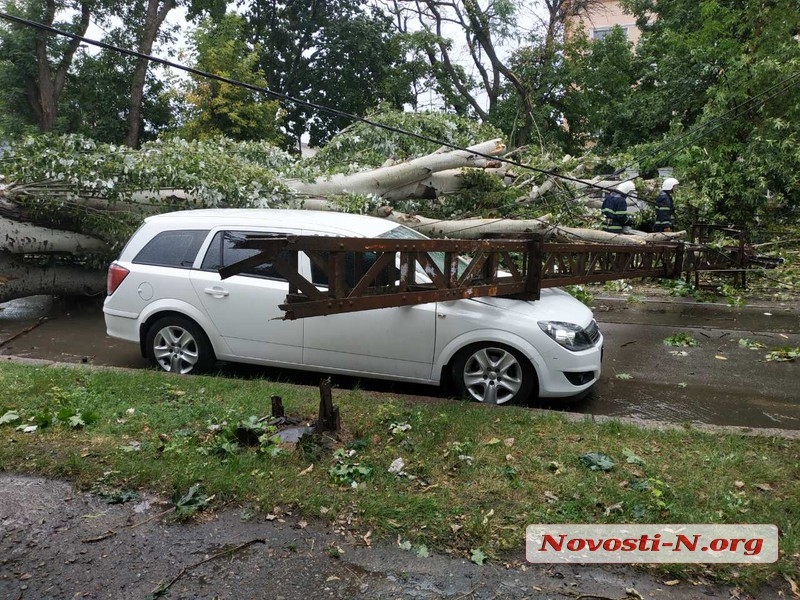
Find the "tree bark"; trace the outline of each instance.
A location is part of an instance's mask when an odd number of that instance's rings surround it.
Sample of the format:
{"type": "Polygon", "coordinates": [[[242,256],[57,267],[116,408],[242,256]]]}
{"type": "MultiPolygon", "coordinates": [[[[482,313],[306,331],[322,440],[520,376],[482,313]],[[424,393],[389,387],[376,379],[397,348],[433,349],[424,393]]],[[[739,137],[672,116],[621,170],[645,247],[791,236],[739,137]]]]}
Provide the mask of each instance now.
{"type": "Polygon", "coordinates": [[[431,237],[448,237],[462,239],[481,239],[489,235],[505,234],[510,235],[540,231],[544,232],[549,226],[547,215],[537,219],[514,220],[504,219],[487,219],[439,220],[401,213],[389,210],[381,211],[386,219],[399,224],[405,225],[431,237]]]}
{"type": "MultiPolygon", "coordinates": [[[[53,74],[47,52],[48,39],[51,34],[42,30],[38,30],[35,35],[35,53],[37,76],[37,81],[30,86],[27,95],[33,111],[37,118],[41,132],[51,132],[56,122],[58,103],[66,81],[66,76],[75,54],[80,44],[79,40],[70,38],[65,47],[64,53],[53,74]]],[[[81,2],[80,6],[81,12],[77,35],[83,36],[88,28],[90,21],[90,7],[88,2],[81,2]]],[[[47,0],[44,20],[46,25],[52,26],[57,8],[55,0],[47,0]]]]}
{"type": "Polygon", "coordinates": [[[97,270],[85,269],[76,266],[55,264],[41,265],[33,264],[20,260],[18,257],[5,252],[0,252],[0,303],[15,299],[35,295],[95,295],[103,293],[106,283],[106,272],[97,270]]]}
{"type": "Polygon", "coordinates": [[[297,194],[312,196],[326,196],[345,193],[372,194],[381,197],[392,190],[422,181],[433,173],[453,169],[486,165],[486,159],[474,153],[497,155],[505,151],[505,145],[498,139],[469,147],[467,151],[457,151],[439,152],[394,165],[348,175],[338,175],[308,183],[297,180],[286,182],[297,194]]]}
{"type": "Polygon", "coordinates": [[[108,248],[107,242],[95,237],[75,232],[51,229],[27,223],[15,221],[4,217],[0,217],[0,251],[17,254],[64,253],[74,253],[82,251],[102,251],[108,248]]]}
{"type": "MultiPolygon", "coordinates": [[[[149,60],[140,57],[136,62],[131,90],[131,102],[129,118],[129,129],[126,140],[126,145],[132,148],[138,147],[140,134],[141,118],[141,111],[147,70],[149,66],[149,60]]],[[[163,5],[159,7],[159,0],[148,0],[144,26],[138,52],[147,55],[151,54],[155,39],[167,15],[175,6],[175,0],[165,0],[163,5]]]]}

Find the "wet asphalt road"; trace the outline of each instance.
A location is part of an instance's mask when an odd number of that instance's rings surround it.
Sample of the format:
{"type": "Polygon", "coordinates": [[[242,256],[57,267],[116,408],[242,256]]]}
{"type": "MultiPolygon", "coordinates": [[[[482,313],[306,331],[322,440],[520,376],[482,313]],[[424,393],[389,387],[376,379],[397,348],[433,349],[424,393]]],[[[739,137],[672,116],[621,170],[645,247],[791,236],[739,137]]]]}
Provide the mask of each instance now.
{"type": "MultiPolygon", "coordinates": [[[[800,307],[796,303],[751,305],[743,308],[675,301],[648,301],[631,305],[620,299],[597,299],[594,312],[606,339],[603,376],[587,399],[565,406],[563,402],[538,406],[587,414],[676,422],[800,430],[800,362],[773,362],[764,360],[768,350],[783,347],[800,347],[800,307]],[[690,333],[700,342],[697,348],[676,348],[664,345],[663,339],[678,332],[690,333]],[[753,351],[738,343],[741,338],[762,342],[767,348],[753,351]]],[[[100,302],[56,302],[46,297],[35,297],[0,305],[0,354],[67,362],[140,368],[147,366],[136,345],[106,337],[100,302]]],[[[294,383],[317,386],[319,375],[250,367],[230,367],[222,373],[276,375],[294,383]]],[[[376,381],[359,381],[359,388],[410,395],[438,395],[436,388],[376,381]]],[[[333,378],[339,387],[353,386],[357,381],[347,378],[333,378]]]]}

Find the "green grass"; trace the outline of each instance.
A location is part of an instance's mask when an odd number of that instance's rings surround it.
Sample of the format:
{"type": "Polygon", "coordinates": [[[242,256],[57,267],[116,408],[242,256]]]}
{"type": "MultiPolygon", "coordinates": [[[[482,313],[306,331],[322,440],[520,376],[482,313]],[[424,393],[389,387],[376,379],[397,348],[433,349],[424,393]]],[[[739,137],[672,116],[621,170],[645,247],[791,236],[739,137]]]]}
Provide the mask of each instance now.
{"type": "MultiPolygon", "coordinates": [[[[800,511],[800,442],[778,438],[703,433],[691,428],[661,431],[647,430],[615,422],[569,421],[563,415],[512,407],[495,408],[453,401],[415,403],[385,394],[335,390],[334,401],[340,408],[344,429],[342,439],[332,444],[307,443],[277,448],[267,433],[258,446],[238,446],[232,434],[238,423],[270,414],[270,396],[281,395],[288,414],[311,421],[317,414],[319,395],[315,388],[266,381],[205,377],[178,377],[152,372],[126,372],[46,368],[9,364],[0,366],[0,416],[16,413],[20,418],[0,426],[0,469],[65,478],[85,489],[120,494],[143,489],[177,500],[196,485],[201,499],[213,498],[210,509],[236,504],[267,513],[277,506],[300,515],[347,523],[362,534],[369,532],[469,558],[476,549],[493,559],[524,546],[524,526],[533,523],[773,523],[779,526],[781,558],[775,565],[702,567],[702,574],[755,585],[775,576],[800,577],[798,522],[800,511]],[[578,458],[591,451],[606,454],[616,463],[610,471],[590,471],[578,458]],[[400,475],[388,472],[388,468],[397,457],[406,463],[400,475]],[[44,425],[27,434],[18,428],[38,422],[44,425]]],[[[662,567],[662,572],[690,576],[701,573],[699,566],[662,567]]]]}

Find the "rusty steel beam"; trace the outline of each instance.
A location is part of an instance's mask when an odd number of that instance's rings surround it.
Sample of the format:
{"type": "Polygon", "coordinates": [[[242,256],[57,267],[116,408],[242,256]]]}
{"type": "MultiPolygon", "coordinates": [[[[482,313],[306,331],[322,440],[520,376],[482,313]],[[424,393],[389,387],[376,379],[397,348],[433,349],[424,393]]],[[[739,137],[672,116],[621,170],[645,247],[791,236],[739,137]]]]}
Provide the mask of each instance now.
{"type": "Polygon", "coordinates": [[[432,240],[303,236],[269,237],[248,236],[238,247],[260,250],[257,255],[219,270],[223,279],[242,272],[262,263],[271,262],[274,269],[290,283],[286,303],[279,306],[288,319],[487,296],[501,296],[538,300],[541,288],[633,277],[672,277],[680,275],[680,263],[683,252],[680,245],[635,246],[598,244],[545,244],[542,238],[465,240],[432,240]],[[298,257],[301,252],[308,256],[317,275],[310,280],[299,272],[298,257]]]}
{"type": "Polygon", "coordinates": [[[605,281],[628,278],[655,277],[671,278],[680,276],[683,252],[682,244],[665,244],[641,246],[590,244],[549,243],[543,245],[544,256],[541,283],[541,287],[552,287],[605,281]]]}

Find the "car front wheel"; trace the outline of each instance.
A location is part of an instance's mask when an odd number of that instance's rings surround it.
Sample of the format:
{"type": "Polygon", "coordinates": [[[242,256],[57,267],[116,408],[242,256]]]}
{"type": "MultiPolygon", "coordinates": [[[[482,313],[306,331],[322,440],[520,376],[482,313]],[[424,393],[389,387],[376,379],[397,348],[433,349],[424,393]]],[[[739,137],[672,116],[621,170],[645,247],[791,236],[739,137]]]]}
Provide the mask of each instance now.
{"type": "Polygon", "coordinates": [[[534,371],[528,360],[517,351],[506,346],[495,344],[475,344],[462,349],[456,356],[452,363],[452,378],[459,396],[488,404],[503,404],[511,402],[524,402],[529,398],[533,390],[535,375],[534,371]]]}
{"type": "Polygon", "coordinates": [[[148,330],[146,337],[146,347],[149,358],[153,364],[162,370],[180,374],[194,374],[208,370],[215,361],[213,350],[209,341],[202,329],[190,320],[179,316],[170,316],[159,319],[148,330]]]}

